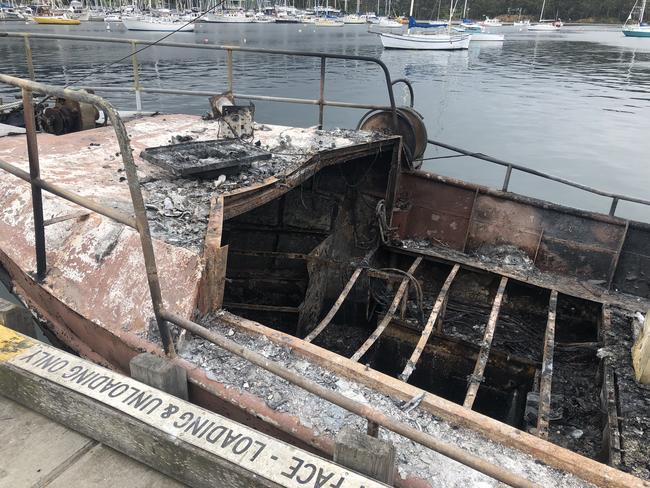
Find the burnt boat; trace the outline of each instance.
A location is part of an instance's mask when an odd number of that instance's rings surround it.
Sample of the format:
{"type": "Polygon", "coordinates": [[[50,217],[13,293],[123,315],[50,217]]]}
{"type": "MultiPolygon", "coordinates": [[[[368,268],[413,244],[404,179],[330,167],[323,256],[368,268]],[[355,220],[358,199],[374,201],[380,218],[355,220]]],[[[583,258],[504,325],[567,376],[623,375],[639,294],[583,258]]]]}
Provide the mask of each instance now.
{"type": "MultiPolygon", "coordinates": [[[[332,455],[334,434],[347,424],[393,441],[398,453],[396,486],[443,486],[490,481],[485,475],[514,486],[649,486],[650,455],[643,445],[650,428],[650,390],[636,381],[629,356],[635,327],[650,304],[650,225],[614,216],[619,200],[649,206],[647,201],[602,192],[431,140],[414,109],[395,107],[391,78],[381,61],[361,57],[209,46],[226,52],[231,64],[233,51],[320,57],[323,88],[325,58],[375,63],[385,72],[390,107],[325,101],[321,89],[319,125],[326,105],[369,109],[356,130],[328,130],[256,123],[252,107],[234,105],[235,99],[264,100],[274,98],[233,93],[231,77],[225,94],[196,92],[186,95],[212,96],[209,117],[174,114],[137,114],[124,117],[99,96],[0,75],[0,81],[22,90],[24,103],[6,119],[24,118],[26,134],[0,136],[0,261],[15,291],[55,338],[83,357],[127,373],[130,358],[143,351],[166,356],[187,370],[191,401],[327,457],[332,455]],[[427,143],[506,166],[506,179],[498,191],[416,169],[427,143]],[[511,172],[523,171],[611,197],[610,216],[576,209],[507,192],[511,172]],[[33,93],[58,98],[47,111],[33,93]]],[[[135,94],[147,93],[135,74],[135,94]]],[[[44,34],[37,37],[78,39],[44,34]]]]}

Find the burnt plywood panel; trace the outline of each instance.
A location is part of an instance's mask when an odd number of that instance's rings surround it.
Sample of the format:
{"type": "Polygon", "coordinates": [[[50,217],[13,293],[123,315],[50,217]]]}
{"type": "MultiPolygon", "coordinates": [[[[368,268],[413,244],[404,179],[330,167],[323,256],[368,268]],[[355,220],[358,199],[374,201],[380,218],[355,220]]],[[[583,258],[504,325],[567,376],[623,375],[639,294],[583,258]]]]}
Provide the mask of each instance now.
{"type": "Polygon", "coordinates": [[[588,280],[608,280],[616,260],[616,255],[624,236],[625,230],[623,223],[602,221],[584,216],[570,214],[557,209],[539,206],[490,195],[480,194],[477,199],[470,228],[467,248],[469,252],[485,247],[512,245],[524,250],[542,271],[550,271],[588,280]]]}
{"type": "Polygon", "coordinates": [[[578,243],[570,241],[550,240],[545,239],[541,242],[535,265],[541,270],[574,277],[583,280],[590,280],[597,281],[606,286],[611,272],[614,255],[614,251],[586,248],[578,243]]]}
{"type": "Polygon", "coordinates": [[[544,223],[544,215],[540,209],[514,201],[498,198],[483,194],[479,194],[476,201],[473,218],[470,227],[467,246],[467,252],[475,251],[484,246],[491,246],[513,245],[523,250],[533,259],[544,223]]]}
{"type": "Polygon", "coordinates": [[[621,291],[645,297],[650,297],[650,256],[647,250],[648,244],[650,241],[650,229],[641,228],[630,225],[621,253],[613,282],[614,288],[621,291]]]}
{"type": "Polygon", "coordinates": [[[408,211],[408,215],[403,215],[402,211],[395,212],[393,225],[399,226],[399,234],[402,239],[426,239],[456,249],[463,249],[468,225],[474,202],[476,191],[438,182],[408,174],[402,174],[400,182],[397,206],[408,211]]]}

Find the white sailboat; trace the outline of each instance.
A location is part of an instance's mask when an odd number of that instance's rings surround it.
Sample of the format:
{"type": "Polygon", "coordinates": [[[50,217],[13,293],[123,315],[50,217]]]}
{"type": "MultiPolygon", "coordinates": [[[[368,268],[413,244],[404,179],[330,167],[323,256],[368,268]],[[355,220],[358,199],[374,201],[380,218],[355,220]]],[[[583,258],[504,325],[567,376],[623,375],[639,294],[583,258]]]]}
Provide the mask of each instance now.
{"type": "MultiPolygon", "coordinates": [[[[413,17],[414,4],[414,0],[411,0],[409,19],[409,27],[406,33],[379,33],[383,47],[387,49],[433,50],[464,50],[468,49],[471,37],[470,35],[463,33],[456,33],[451,31],[451,22],[453,15],[454,5],[453,0],[450,0],[450,8],[449,27],[443,32],[434,32],[433,34],[422,34],[410,32],[415,28],[432,28],[431,24],[418,24],[413,17]]],[[[439,28],[434,28],[439,31],[439,28]]]]}
{"type": "Polygon", "coordinates": [[[548,21],[550,20],[543,20],[543,16],[545,5],[545,0],[543,0],[542,8],[540,14],[540,19],[538,24],[529,25],[528,30],[531,31],[556,31],[560,29],[563,25],[560,20],[548,21]]]}
{"type": "Polygon", "coordinates": [[[622,31],[625,36],[630,37],[650,37],[650,25],[643,21],[646,7],[646,0],[643,0],[640,8],[638,5],[638,0],[637,0],[624,25],[622,31]],[[638,22],[635,23],[631,22],[634,13],[638,12],[638,22]]]}
{"type": "Polygon", "coordinates": [[[166,19],[150,17],[135,18],[133,17],[123,17],[122,22],[127,30],[136,31],[145,31],[168,32],[178,31],[179,32],[193,32],[195,27],[194,23],[188,23],[178,20],[166,19]]]}

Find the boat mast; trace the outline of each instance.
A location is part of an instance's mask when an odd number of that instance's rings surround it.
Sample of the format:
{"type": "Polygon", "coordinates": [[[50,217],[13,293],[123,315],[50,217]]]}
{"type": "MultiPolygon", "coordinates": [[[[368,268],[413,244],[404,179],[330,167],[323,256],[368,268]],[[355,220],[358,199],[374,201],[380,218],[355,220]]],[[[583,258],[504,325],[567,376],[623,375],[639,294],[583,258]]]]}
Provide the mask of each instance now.
{"type": "Polygon", "coordinates": [[[464,3],[463,11],[462,15],[462,19],[465,19],[466,17],[467,4],[467,0],[465,0],[464,3]]]}
{"type": "Polygon", "coordinates": [[[542,8],[540,14],[540,20],[539,18],[540,23],[542,22],[543,18],[543,14],[545,6],[545,0],[543,0],[542,8]]]}
{"type": "Polygon", "coordinates": [[[641,26],[643,23],[643,19],[646,6],[646,0],[643,0],[641,8],[639,15],[639,25],[641,26]]]}

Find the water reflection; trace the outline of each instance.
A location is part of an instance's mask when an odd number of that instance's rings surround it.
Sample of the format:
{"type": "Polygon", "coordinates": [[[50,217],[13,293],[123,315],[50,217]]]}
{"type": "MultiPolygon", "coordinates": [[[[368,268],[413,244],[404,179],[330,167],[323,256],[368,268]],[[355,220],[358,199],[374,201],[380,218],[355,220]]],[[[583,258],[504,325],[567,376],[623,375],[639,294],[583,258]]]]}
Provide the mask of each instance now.
{"type": "MultiPolygon", "coordinates": [[[[650,183],[645,141],[650,128],[650,118],[645,115],[650,107],[650,42],[622,36],[619,29],[569,28],[560,33],[527,33],[508,29],[505,42],[473,44],[468,52],[415,52],[383,51],[376,35],[367,33],[364,26],[351,26],[338,29],[318,29],[312,26],[250,25],[200,25],[195,33],[177,34],[176,41],[336,52],[380,57],[388,66],[394,78],[407,77],[413,81],[416,91],[416,107],[424,116],[432,138],[531,166],[610,191],[645,197],[650,183]]],[[[225,91],[227,84],[225,53],[198,49],[186,50],[154,47],[140,54],[141,78],[143,86],[225,91]]],[[[235,90],[241,93],[318,98],[319,61],[315,59],[235,53],[235,90]]],[[[37,79],[61,85],[76,79],[130,52],[127,45],[33,40],[37,79]]],[[[326,99],[384,104],[388,99],[381,71],[364,63],[332,59],[327,65],[326,99]]],[[[492,183],[502,178],[499,170],[463,158],[426,163],[428,169],[483,183],[492,183]]],[[[256,103],[258,120],[299,125],[315,125],[318,111],[314,106],[288,106],[275,103],[256,103]]],[[[513,189],[576,205],[604,205],[580,193],[566,192],[528,178],[513,178],[513,189]]],[[[0,30],[12,29],[116,37],[158,37],[157,33],[130,33],[90,23],[75,27],[0,25],[0,30]]],[[[204,113],[207,109],[206,99],[148,94],[143,97],[144,109],[204,113]]],[[[27,76],[21,40],[5,39],[0,41],[0,71],[27,76]]],[[[132,82],[133,73],[129,60],[89,78],[89,85],[114,85],[132,82]]],[[[327,126],[355,126],[363,111],[326,109],[327,126]]],[[[134,109],[133,94],[111,94],[107,97],[123,109],[134,109]]],[[[631,216],[648,219],[641,210],[624,209],[631,216]]],[[[407,100],[403,86],[396,91],[398,102],[407,100]]],[[[10,90],[0,86],[0,97],[7,97],[10,90]]],[[[431,147],[429,155],[442,153],[431,147]]]]}

